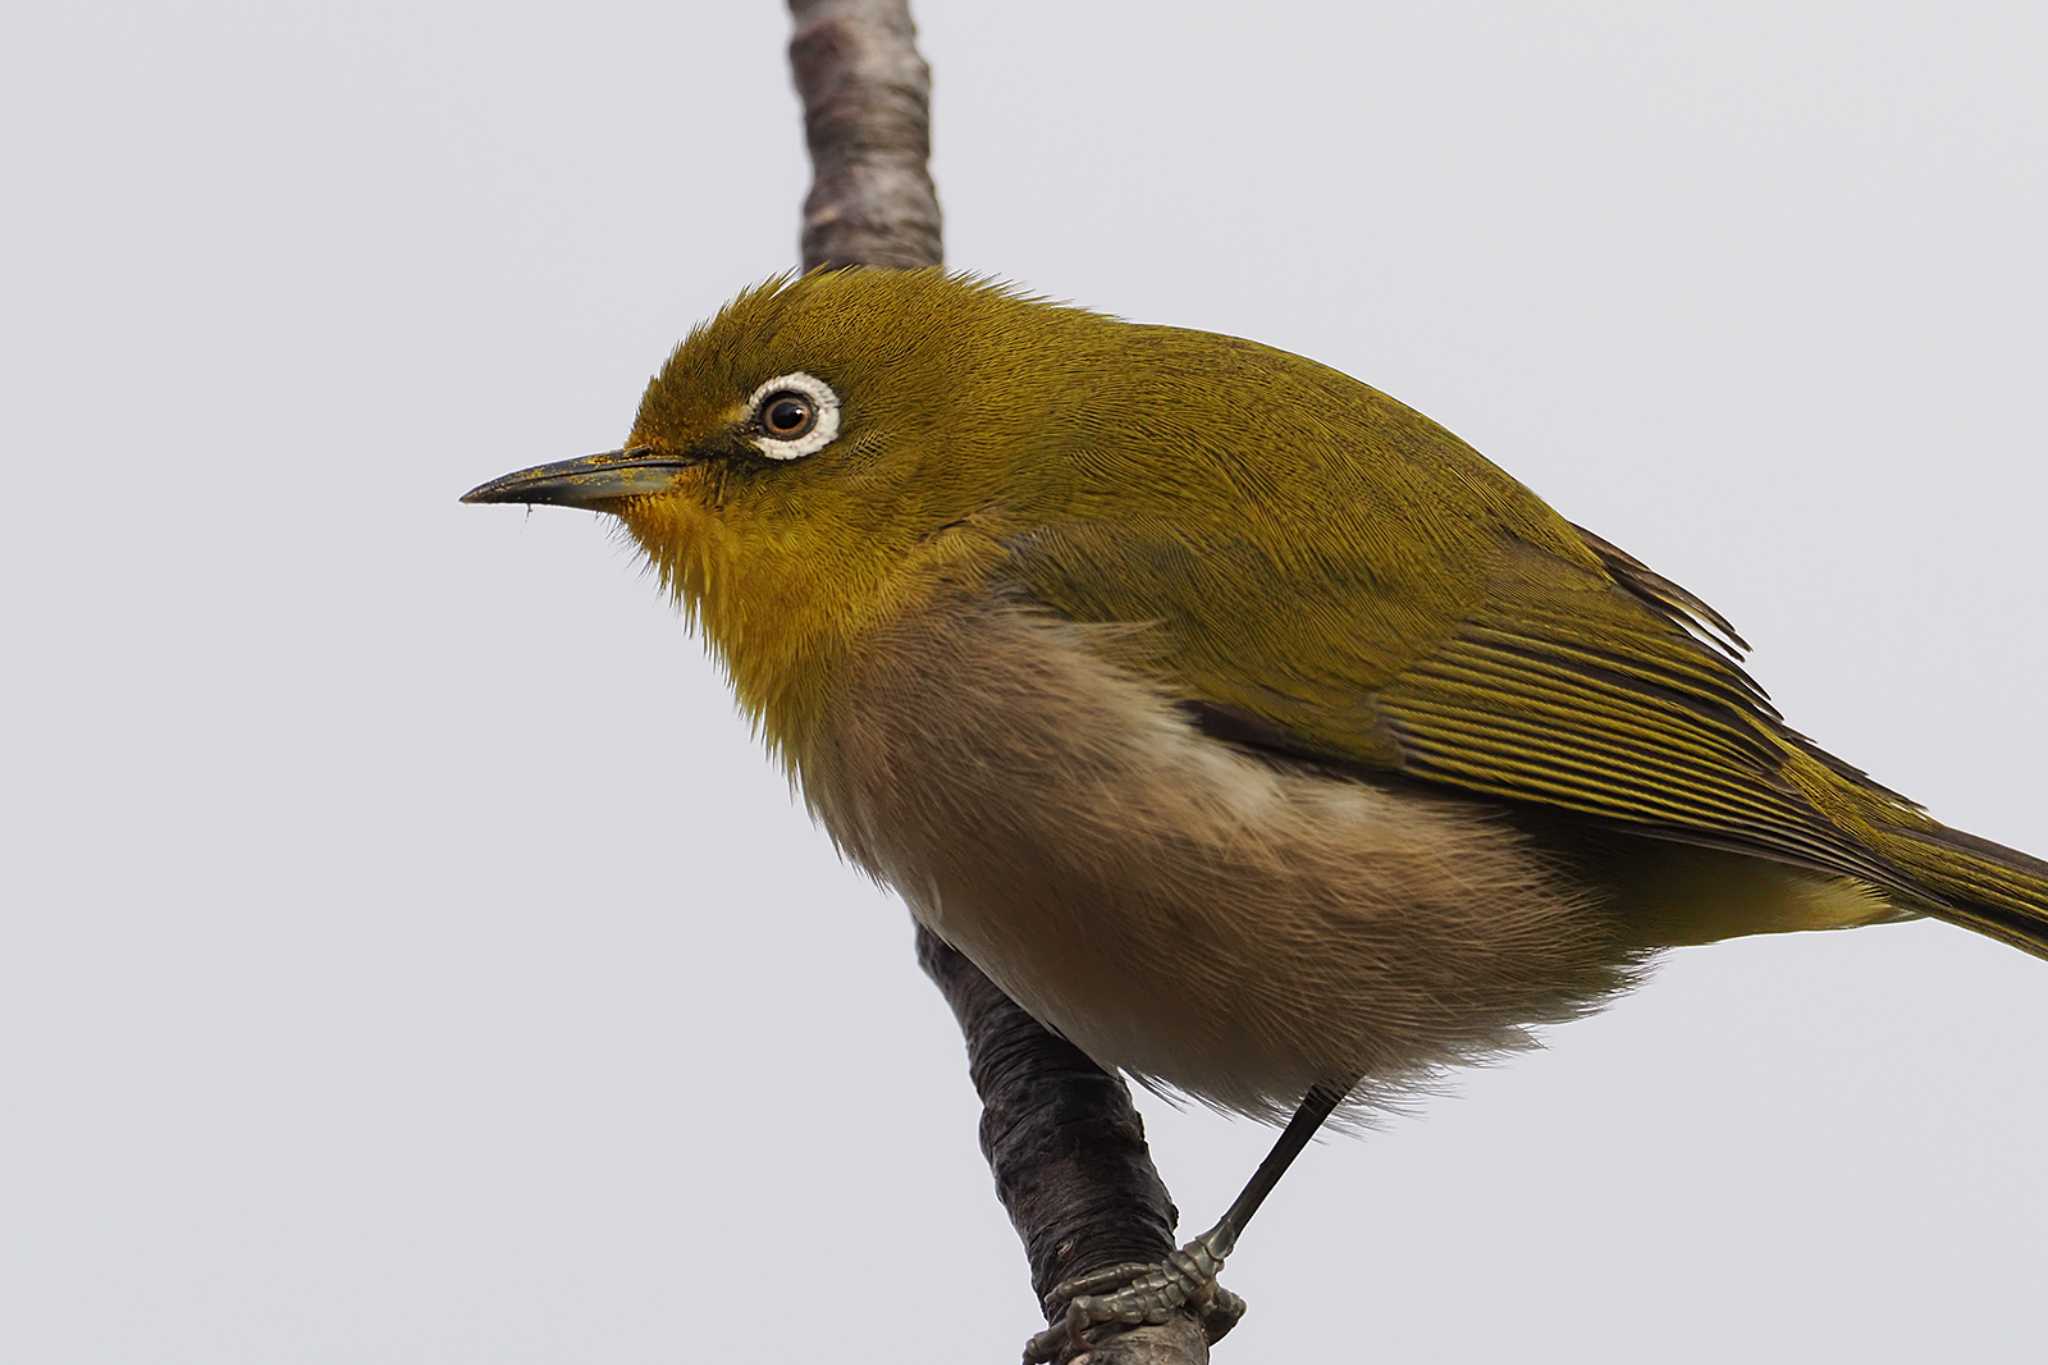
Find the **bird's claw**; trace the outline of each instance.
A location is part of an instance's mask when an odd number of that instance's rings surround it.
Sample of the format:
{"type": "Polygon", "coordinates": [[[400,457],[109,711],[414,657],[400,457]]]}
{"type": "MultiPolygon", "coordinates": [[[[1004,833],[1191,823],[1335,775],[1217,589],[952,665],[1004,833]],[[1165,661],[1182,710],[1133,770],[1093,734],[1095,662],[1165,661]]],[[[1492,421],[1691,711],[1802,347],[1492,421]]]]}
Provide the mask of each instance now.
{"type": "Polygon", "coordinates": [[[1060,1283],[1047,1297],[1052,1325],[1032,1337],[1024,1350],[1024,1365],[1046,1365],[1069,1361],[1089,1348],[1088,1333],[1104,1326],[1122,1329],[1167,1323],[1176,1312],[1192,1310],[1211,1345],[1227,1334],[1247,1310],[1243,1299],[1217,1283],[1227,1249],[1212,1232],[1172,1252],[1161,1263],[1123,1263],[1060,1283]]]}

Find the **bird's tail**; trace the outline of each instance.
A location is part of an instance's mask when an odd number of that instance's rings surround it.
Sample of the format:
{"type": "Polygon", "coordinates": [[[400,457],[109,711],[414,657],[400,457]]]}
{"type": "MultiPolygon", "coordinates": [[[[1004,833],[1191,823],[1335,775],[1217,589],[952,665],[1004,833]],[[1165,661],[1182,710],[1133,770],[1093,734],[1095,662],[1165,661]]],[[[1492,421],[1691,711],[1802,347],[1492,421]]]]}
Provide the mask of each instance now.
{"type": "Polygon", "coordinates": [[[1956,830],[1935,826],[1930,828],[1886,831],[1877,841],[1878,852],[1930,892],[1927,903],[1917,908],[2048,959],[2048,862],[1956,830]]]}

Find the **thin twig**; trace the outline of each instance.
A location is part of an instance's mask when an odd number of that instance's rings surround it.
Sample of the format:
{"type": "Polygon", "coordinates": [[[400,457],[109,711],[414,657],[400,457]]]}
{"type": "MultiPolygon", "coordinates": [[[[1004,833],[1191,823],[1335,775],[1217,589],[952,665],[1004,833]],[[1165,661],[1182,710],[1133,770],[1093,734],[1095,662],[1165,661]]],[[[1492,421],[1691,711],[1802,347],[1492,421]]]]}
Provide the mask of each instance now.
{"type": "Polygon", "coordinates": [[[795,29],[789,52],[802,107],[815,180],[804,204],[802,253],[805,269],[828,265],[912,267],[936,265],[942,262],[941,215],[928,169],[930,69],[916,49],[907,0],[790,0],[795,29]]]}

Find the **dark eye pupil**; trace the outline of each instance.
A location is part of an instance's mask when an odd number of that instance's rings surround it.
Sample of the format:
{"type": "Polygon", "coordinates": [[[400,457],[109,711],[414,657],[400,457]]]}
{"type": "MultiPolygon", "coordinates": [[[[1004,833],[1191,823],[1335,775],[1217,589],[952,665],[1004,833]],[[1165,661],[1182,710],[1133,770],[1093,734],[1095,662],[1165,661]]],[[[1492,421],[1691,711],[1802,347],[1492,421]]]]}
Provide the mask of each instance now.
{"type": "Polygon", "coordinates": [[[770,400],[764,409],[765,424],[772,433],[784,436],[800,434],[813,420],[813,407],[807,399],[794,395],[781,395],[770,400]]]}

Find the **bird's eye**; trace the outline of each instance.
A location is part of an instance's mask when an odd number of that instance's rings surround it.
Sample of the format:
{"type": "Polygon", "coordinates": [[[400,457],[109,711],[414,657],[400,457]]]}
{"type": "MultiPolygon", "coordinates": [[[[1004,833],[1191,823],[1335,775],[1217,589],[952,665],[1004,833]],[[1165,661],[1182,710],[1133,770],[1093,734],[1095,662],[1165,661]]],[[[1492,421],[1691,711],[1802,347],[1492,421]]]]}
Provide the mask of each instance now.
{"type": "Polygon", "coordinates": [[[815,406],[807,396],[793,391],[784,391],[769,396],[761,410],[761,424],[768,434],[784,440],[794,439],[808,433],[816,425],[817,415],[815,406]]]}
{"type": "Polygon", "coordinates": [[[793,460],[812,454],[831,442],[838,434],[841,410],[840,399],[831,386],[809,373],[797,372],[775,377],[757,387],[747,404],[754,433],[751,443],[761,454],[776,460],[793,460]]]}

